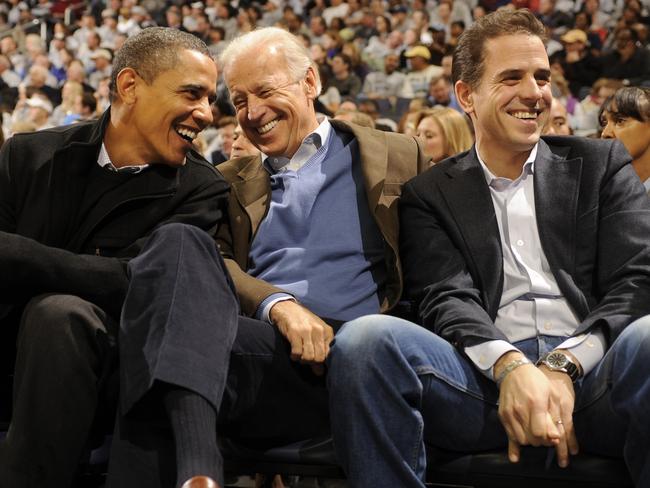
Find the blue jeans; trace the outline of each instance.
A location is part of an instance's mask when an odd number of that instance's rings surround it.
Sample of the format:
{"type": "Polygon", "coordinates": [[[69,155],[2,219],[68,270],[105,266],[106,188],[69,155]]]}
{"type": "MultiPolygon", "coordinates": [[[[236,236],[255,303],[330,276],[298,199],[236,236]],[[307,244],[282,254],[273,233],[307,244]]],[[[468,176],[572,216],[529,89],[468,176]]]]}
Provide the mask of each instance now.
{"type": "MultiPolygon", "coordinates": [[[[336,336],[329,358],[328,386],[330,393],[330,414],[336,451],[353,487],[423,487],[426,465],[425,444],[445,449],[468,452],[507,447],[507,437],[498,417],[498,390],[494,382],[484,377],[470,361],[445,340],[419,326],[395,317],[377,315],[364,317],[345,324],[336,336]]],[[[629,325],[614,343],[596,368],[575,384],[576,396],[574,423],[581,451],[623,457],[637,486],[650,486],[650,333],[650,315],[629,325]]],[[[516,344],[532,360],[561,343],[562,338],[543,336],[516,344]]]]}

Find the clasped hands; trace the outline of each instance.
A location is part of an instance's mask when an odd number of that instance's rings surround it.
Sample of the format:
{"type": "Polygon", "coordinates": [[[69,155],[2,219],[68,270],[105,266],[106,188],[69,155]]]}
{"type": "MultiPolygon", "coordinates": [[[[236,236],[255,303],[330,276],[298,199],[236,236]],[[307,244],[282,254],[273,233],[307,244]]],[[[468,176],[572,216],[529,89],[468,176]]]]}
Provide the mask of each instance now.
{"type": "MultiPolygon", "coordinates": [[[[520,446],[526,445],[555,447],[559,467],[568,467],[570,455],[577,455],[579,448],[573,424],[573,411],[575,399],[575,392],[570,377],[562,372],[552,371],[544,366],[535,367],[532,363],[518,367],[507,375],[500,386],[499,407],[499,416],[508,437],[508,457],[511,462],[518,462],[520,458],[520,446]]],[[[505,354],[495,364],[494,372],[496,377],[500,369],[513,360],[524,358],[521,353],[513,351],[505,354]]]]}
{"type": "Polygon", "coordinates": [[[301,305],[291,300],[286,300],[275,303],[269,313],[270,319],[291,345],[291,359],[310,365],[315,374],[320,375],[324,373],[324,362],[328,355],[334,335],[333,329],[320,318],[301,305]]]}

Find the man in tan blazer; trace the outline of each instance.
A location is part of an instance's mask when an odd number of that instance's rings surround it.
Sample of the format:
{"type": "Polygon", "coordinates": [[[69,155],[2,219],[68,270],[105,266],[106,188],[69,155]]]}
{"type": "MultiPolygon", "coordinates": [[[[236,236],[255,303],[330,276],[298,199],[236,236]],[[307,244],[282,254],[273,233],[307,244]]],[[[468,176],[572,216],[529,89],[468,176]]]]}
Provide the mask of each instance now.
{"type": "Polygon", "coordinates": [[[267,28],[240,37],[224,52],[221,62],[239,123],[248,138],[263,154],[228,161],[218,168],[231,184],[227,222],[218,230],[216,247],[214,238],[192,227],[178,225],[160,229],[129,267],[131,285],[123,311],[120,338],[122,412],[114,440],[108,486],[165,486],[172,475],[180,487],[214,486],[224,480],[215,431],[260,446],[303,439],[329,431],[329,412],[324,370],[330,344],[339,326],[357,319],[395,310],[402,291],[402,274],[398,254],[398,200],[402,184],[428,165],[415,139],[325,119],[318,120],[313,104],[320,90],[320,81],[307,53],[294,36],[281,29],[267,28]],[[146,422],[154,404],[162,404],[175,445],[168,450],[161,444],[154,449],[154,430],[146,422]],[[165,455],[176,452],[176,459],[169,462],[165,455]]]}

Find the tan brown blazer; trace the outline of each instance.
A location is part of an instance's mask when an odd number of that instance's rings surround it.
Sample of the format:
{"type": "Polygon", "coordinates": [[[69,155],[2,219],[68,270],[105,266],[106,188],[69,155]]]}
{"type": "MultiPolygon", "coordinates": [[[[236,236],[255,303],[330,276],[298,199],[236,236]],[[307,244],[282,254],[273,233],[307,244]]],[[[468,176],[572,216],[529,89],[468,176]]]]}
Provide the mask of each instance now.
{"type": "MultiPolygon", "coordinates": [[[[415,139],[398,134],[376,130],[331,119],[334,130],[353,132],[359,144],[360,161],[368,202],[385,242],[385,252],[388,274],[381,311],[387,311],[397,303],[401,296],[403,285],[402,268],[399,260],[398,243],[399,222],[397,205],[403,183],[428,167],[428,161],[415,139]]],[[[223,163],[217,167],[231,185],[226,222],[220,226],[217,236],[217,242],[236,286],[244,315],[252,316],[262,301],[271,294],[284,291],[268,283],[249,276],[246,272],[249,267],[248,258],[252,240],[268,210],[271,199],[271,193],[269,173],[265,169],[259,156],[237,158],[223,163]]]]}

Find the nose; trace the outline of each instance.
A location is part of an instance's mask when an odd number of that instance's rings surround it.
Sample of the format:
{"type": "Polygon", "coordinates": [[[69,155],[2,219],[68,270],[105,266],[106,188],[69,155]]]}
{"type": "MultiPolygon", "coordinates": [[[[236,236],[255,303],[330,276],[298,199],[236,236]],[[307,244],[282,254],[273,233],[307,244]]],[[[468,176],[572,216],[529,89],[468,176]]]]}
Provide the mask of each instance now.
{"type": "Polygon", "coordinates": [[[264,111],[263,101],[252,95],[248,97],[247,106],[247,118],[249,121],[253,121],[262,117],[264,111]]]}
{"type": "Polygon", "coordinates": [[[210,101],[208,97],[203,97],[199,102],[198,106],[194,110],[194,117],[201,121],[207,126],[213,122],[213,118],[212,109],[210,101]]]}
{"type": "Polygon", "coordinates": [[[534,100],[536,101],[542,98],[543,91],[544,87],[539,84],[537,79],[533,76],[525,78],[522,82],[521,87],[521,97],[524,99],[534,100]]]}
{"type": "Polygon", "coordinates": [[[615,138],[615,137],[612,125],[610,122],[607,122],[601,133],[601,138],[606,139],[611,139],[615,138]]]}

